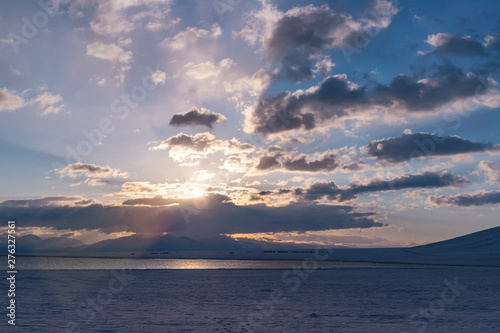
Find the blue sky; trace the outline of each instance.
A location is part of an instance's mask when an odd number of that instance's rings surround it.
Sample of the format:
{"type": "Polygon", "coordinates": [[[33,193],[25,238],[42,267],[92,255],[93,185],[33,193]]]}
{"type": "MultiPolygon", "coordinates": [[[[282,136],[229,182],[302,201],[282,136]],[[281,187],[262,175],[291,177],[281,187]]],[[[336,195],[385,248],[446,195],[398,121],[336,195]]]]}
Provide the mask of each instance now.
{"type": "Polygon", "coordinates": [[[407,246],[445,239],[498,225],[500,116],[499,72],[500,30],[499,4],[495,1],[355,1],[176,1],[170,0],[46,1],[47,11],[34,1],[3,2],[0,17],[0,180],[0,217],[16,219],[22,233],[73,238],[89,242],[141,233],[183,235],[195,238],[226,236],[278,242],[322,243],[332,236],[336,245],[357,246],[407,246]]]}

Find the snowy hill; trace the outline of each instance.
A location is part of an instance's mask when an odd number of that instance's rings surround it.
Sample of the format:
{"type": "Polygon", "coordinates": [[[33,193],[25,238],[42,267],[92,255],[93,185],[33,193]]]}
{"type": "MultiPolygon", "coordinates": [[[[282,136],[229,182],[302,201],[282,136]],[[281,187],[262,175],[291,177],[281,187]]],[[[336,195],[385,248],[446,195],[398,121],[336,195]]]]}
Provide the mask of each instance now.
{"type": "Polygon", "coordinates": [[[438,253],[442,254],[451,253],[466,253],[489,254],[493,254],[500,255],[500,227],[497,227],[485,230],[459,237],[422,246],[411,248],[420,253],[427,253],[431,254],[438,253]]]}
{"type": "Polygon", "coordinates": [[[500,227],[495,227],[490,229],[447,240],[426,245],[409,248],[377,249],[340,249],[335,251],[333,260],[352,261],[360,261],[394,263],[426,264],[449,265],[500,266],[500,227]]]}

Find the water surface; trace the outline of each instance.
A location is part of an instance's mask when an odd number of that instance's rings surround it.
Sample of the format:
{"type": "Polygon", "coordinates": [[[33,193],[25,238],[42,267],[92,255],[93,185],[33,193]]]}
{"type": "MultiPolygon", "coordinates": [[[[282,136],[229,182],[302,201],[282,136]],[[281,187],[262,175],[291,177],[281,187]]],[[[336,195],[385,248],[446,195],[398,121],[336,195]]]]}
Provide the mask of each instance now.
{"type": "Polygon", "coordinates": [[[186,269],[271,269],[316,268],[326,269],[349,268],[414,268],[445,267],[434,265],[412,265],[354,262],[324,261],[288,260],[229,260],[223,259],[219,260],[215,259],[159,259],[143,258],[139,259],[129,258],[82,258],[60,257],[17,257],[17,270],[104,270],[127,269],[139,270],[186,269]]]}

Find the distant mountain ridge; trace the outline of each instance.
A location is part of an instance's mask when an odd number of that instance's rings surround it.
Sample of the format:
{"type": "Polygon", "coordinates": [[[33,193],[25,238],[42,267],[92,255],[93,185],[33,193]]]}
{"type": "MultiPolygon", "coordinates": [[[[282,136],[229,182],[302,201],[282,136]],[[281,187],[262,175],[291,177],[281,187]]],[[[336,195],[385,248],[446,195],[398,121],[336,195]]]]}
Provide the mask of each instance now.
{"type": "MultiPolygon", "coordinates": [[[[310,255],[313,246],[307,245],[299,245],[291,243],[280,244],[250,240],[237,241],[227,236],[220,236],[216,238],[197,240],[186,237],[167,235],[157,236],[135,235],[114,239],[105,240],[89,245],[84,245],[81,241],[65,237],[54,237],[43,239],[34,235],[26,235],[17,239],[17,254],[40,255],[111,256],[113,253],[122,256],[132,255],[149,257],[163,254],[159,257],[170,258],[180,257],[185,258],[199,258],[290,259],[303,259],[310,255]]],[[[443,241],[410,248],[344,248],[332,246],[333,251],[328,260],[363,262],[419,264],[500,266],[500,226],[443,241]]],[[[5,253],[7,248],[6,243],[7,235],[0,235],[0,252],[5,253]]]]}
{"type": "MultiPolygon", "coordinates": [[[[31,234],[17,238],[16,247],[16,252],[29,254],[51,252],[89,253],[100,252],[139,252],[162,251],[220,251],[282,249],[302,249],[307,247],[303,245],[287,243],[279,244],[249,240],[236,241],[230,237],[224,236],[220,236],[216,238],[204,239],[198,240],[183,236],[161,235],[163,236],[134,235],[113,239],[108,239],[87,245],[81,241],[72,238],[64,237],[52,237],[43,239],[35,235],[31,234]]],[[[0,236],[0,253],[6,252],[6,245],[7,235],[4,234],[0,236]]]]}

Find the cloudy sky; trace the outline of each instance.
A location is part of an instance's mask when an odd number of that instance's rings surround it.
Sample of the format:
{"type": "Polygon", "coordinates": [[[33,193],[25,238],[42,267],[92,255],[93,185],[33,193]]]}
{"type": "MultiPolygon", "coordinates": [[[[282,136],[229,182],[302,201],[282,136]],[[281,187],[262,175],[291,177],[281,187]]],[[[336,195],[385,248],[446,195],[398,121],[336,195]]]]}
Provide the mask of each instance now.
{"type": "Polygon", "coordinates": [[[180,235],[201,239],[225,235],[277,242],[323,243],[329,240],[338,245],[363,247],[419,245],[497,226],[500,198],[500,94],[497,83],[500,79],[500,6],[497,1],[385,1],[260,1],[246,0],[184,1],[166,0],[52,1],[2,1],[0,15],[0,219],[16,219],[21,233],[74,238],[88,243],[135,234],[180,235]]]}

